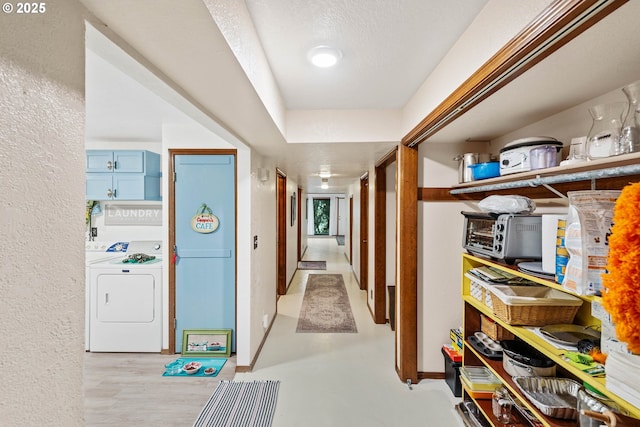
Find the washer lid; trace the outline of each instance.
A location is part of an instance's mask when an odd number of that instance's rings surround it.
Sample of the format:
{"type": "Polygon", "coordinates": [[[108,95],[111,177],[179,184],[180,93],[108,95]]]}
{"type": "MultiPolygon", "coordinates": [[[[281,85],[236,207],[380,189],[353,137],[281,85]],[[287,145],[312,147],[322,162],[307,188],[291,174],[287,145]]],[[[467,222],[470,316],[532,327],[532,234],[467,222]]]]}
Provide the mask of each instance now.
{"type": "Polygon", "coordinates": [[[511,142],[505,145],[505,147],[500,150],[500,153],[513,149],[523,147],[539,145],[549,145],[558,147],[562,147],[563,143],[552,137],[540,136],[535,137],[530,137],[518,139],[511,142]]]}

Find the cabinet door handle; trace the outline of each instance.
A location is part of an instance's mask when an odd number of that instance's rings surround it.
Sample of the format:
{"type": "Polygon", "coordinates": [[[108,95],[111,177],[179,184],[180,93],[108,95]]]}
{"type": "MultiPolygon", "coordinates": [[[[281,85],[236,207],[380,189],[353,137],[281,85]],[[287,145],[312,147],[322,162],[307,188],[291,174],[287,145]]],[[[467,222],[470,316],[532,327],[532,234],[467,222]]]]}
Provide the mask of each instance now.
{"type": "Polygon", "coordinates": [[[107,170],[111,170],[114,169],[114,163],[113,165],[112,161],[108,161],[107,164],[107,170]]]}
{"type": "Polygon", "coordinates": [[[112,198],[114,195],[114,191],[111,190],[113,189],[108,189],[107,193],[107,197],[110,198],[112,198]]]}
{"type": "Polygon", "coordinates": [[[109,303],[109,294],[107,293],[105,293],[105,304],[108,305],[109,303]]]}

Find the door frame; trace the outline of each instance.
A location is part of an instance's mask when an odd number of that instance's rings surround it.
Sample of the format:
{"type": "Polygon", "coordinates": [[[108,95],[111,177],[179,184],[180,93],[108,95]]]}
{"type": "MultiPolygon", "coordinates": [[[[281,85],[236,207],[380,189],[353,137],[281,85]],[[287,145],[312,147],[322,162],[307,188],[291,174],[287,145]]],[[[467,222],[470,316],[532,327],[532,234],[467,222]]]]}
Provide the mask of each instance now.
{"type": "MultiPolygon", "coordinates": [[[[388,297],[386,289],[386,284],[387,241],[386,237],[387,225],[387,217],[386,213],[387,207],[387,167],[396,162],[397,156],[397,147],[396,147],[384,157],[376,164],[375,169],[374,218],[374,233],[376,237],[374,244],[374,306],[372,311],[375,324],[381,324],[386,323],[386,309],[388,297]]],[[[389,242],[397,247],[397,241],[389,242]]]]}
{"type": "MultiPolygon", "coordinates": [[[[238,240],[237,225],[238,221],[237,216],[237,205],[238,201],[237,186],[237,150],[233,149],[169,149],[168,152],[168,207],[168,256],[168,288],[168,348],[162,350],[162,354],[175,354],[176,310],[176,271],[173,259],[175,243],[175,157],[179,155],[234,155],[234,200],[235,205],[234,210],[236,214],[234,219],[235,241],[235,252],[237,255],[237,244],[238,240]]],[[[236,256],[235,269],[235,276],[234,291],[236,295],[235,301],[236,305],[235,314],[236,334],[237,336],[237,315],[238,311],[237,302],[237,269],[238,261],[236,256]]]]}
{"type": "Polygon", "coordinates": [[[286,174],[279,169],[276,169],[276,226],[277,246],[276,250],[277,254],[277,263],[276,268],[277,272],[276,283],[276,296],[285,295],[287,290],[286,269],[286,257],[287,251],[286,247],[287,239],[287,222],[288,212],[286,208],[287,200],[287,181],[286,174]]]}
{"type": "Polygon", "coordinates": [[[368,289],[368,232],[369,214],[368,210],[369,184],[369,175],[368,172],[360,177],[360,243],[359,247],[360,251],[360,290],[367,290],[367,302],[369,298],[368,289]]]}
{"type": "Polygon", "coordinates": [[[302,257],[302,220],[303,196],[302,198],[303,193],[303,189],[299,186],[297,190],[298,191],[297,200],[297,214],[298,212],[297,219],[297,262],[301,261],[302,257]]]}

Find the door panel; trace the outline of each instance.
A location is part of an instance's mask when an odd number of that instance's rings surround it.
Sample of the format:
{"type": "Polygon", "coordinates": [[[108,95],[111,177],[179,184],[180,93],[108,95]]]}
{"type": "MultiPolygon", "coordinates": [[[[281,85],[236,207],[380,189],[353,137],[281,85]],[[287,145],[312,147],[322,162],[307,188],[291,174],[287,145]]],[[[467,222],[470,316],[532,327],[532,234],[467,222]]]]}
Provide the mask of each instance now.
{"type": "Polygon", "coordinates": [[[156,283],[152,274],[100,274],[96,280],[97,313],[96,317],[99,322],[149,323],[155,319],[154,294],[156,283]]]}
{"type": "Polygon", "coordinates": [[[175,349],[178,353],[182,347],[182,334],[184,329],[232,329],[232,351],[235,352],[236,286],[236,223],[235,200],[235,157],[231,155],[176,155],[175,161],[175,252],[177,256],[175,267],[175,299],[176,309],[175,349]],[[200,233],[192,230],[191,221],[194,215],[207,209],[202,205],[206,205],[219,220],[218,228],[210,233],[200,233]]]}

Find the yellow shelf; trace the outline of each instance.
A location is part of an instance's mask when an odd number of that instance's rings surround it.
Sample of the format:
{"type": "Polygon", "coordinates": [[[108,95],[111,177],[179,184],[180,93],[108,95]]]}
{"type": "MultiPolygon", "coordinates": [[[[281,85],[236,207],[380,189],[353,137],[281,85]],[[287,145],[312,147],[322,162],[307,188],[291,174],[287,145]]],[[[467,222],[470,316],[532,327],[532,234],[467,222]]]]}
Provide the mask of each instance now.
{"type": "MultiPolygon", "coordinates": [[[[529,328],[509,325],[494,314],[492,309],[477,299],[470,295],[470,284],[471,280],[463,274],[468,270],[483,265],[490,266],[507,271],[517,276],[526,278],[536,283],[550,287],[581,298],[584,302],[580,312],[576,319],[576,324],[589,325],[601,323],[590,315],[590,303],[594,301],[600,302],[600,297],[576,295],[567,291],[556,283],[525,274],[510,266],[506,266],[487,259],[468,254],[463,254],[462,295],[463,301],[477,311],[492,319],[499,325],[535,348],[557,364],[559,368],[577,380],[587,384],[611,399],[622,408],[628,411],[631,416],[640,418],[640,409],[631,404],[608,390],[604,377],[593,377],[578,369],[562,358],[566,351],[556,347],[529,328]]],[[[505,381],[505,372],[496,363],[485,358],[469,345],[464,345],[470,352],[504,381],[513,393],[517,387],[510,383],[510,377],[505,381]]],[[[465,337],[476,331],[465,331],[465,337]]],[[[525,405],[532,410],[527,401],[525,405]]],[[[522,399],[524,403],[527,399],[522,399]]],[[[515,393],[520,396],[519,392],[515,393]]]]}

